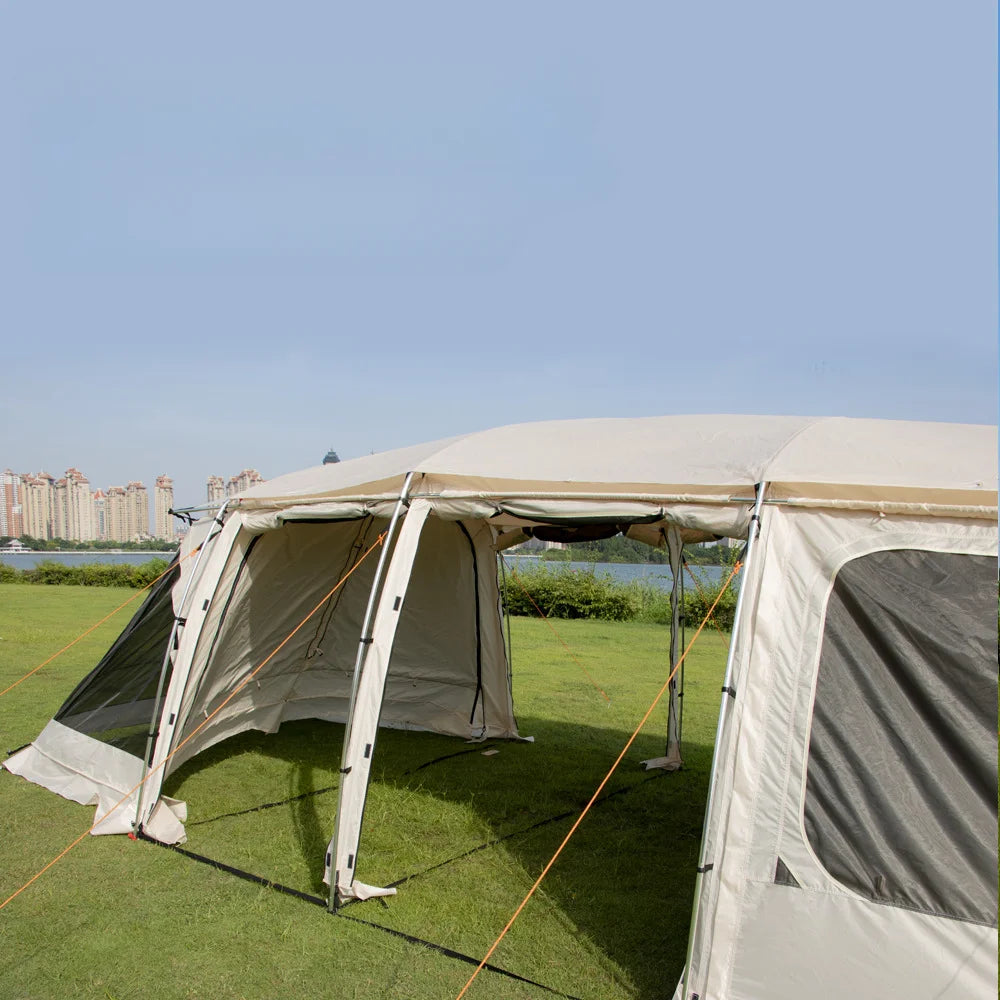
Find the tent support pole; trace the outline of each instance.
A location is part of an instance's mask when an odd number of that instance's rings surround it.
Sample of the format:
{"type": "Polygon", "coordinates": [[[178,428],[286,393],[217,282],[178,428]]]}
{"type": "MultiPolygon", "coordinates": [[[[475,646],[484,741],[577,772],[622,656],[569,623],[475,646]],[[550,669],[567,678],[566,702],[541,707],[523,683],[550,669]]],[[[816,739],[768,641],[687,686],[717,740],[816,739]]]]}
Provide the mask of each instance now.
{"type": "MultiPolygon", "coordinates": [[[[369,634],[381,584],[400,517],[406,504],[414,473],[410,471],[406,476],[388,526],[374,575],[362,624],[361,633],[354,668],[347,717],[345,721],[343,742],[337,783],[342,785],[342,777],[346,763],[358,689],[370,639],[369,634]]],[[[331,878],[328,909],[335,913],[337,906],[337,893],[336,878],[331,878]]],[[[334,832],[334,841],[338,838],[341,822],[341,797],[338,793],[334,832]]]]}
{"type": "Polygon", "coordinates": [[[509,603],[507,599],[507,585],[506,563],[501,551],[497,555],[502,583],[501,587],[504,629],[502,627],[502,634],[505,633],[505,649],[507,660],[507,669],[508,691],[511,697],[511,703],[513,703],[512,680],[512,653],[511,630],[509,603]]]}
{"type": "Polygon", "coordinates": [[[756,485],[754,505],[748,530],[743,580],[738,593],[724,677],[721,702],[708,788],[702,838],[697,869],[686,960],[682,976],[681,1000],[687,1000],[690,974],[703,880],[709,866],[706,859],[710,832],[709,827],[718,776],[719,752],[729,713],[729,703],[734,697],[732,683],[739,632],[742,621],[742,615],[756,541],[760,531],[760,516],[767,484],[762,482],[756,485]]]}
{"type": "MultiPolygon", "coordinates": [[[[175,613],[160,672],[143,760],[143,765],[135,819],[132,824],[134,830],[139,831],[145,790],[145,783],[148,773],[154,745],[158,735],[160,710],[165,682],[178,632],[183,620],[182,615],[202,558],[209,543],[217,533],[211,530],[199,547],[197,555],[179,603],[179,612],[175,613]]],[[[221,526],[225,512],[230,501],[228,497],[218,509],[214,521],[221,526]]]]}
{"type": "MultiPolygon", "coordinates": [[[[680,623],[681,617],[680,588],[682,584],[683,557],[683,543],[679,530],[673,524],[662,532],[667,549],[672,576],[670,602],[671,612],[669,646],[669,669],[672,673],[677,667],[679,656],[680,623]]],[[[683,765],[680,742],[683,689],[683,679],[674,676],[669,685],[668,710],[665,755],[642,761],[643,770],[661,769],[669,771],[679,770],[683,765]]]]}
{"type": "MultiPolygon", "coordinates": [[[[687,618],[685,594],[684,559],[682,545],[681,554],[679,599],[681,609],[680,620],[680,649],[687,649],[686,630],[687,618]]],[[[680,688],[681,708],[678,721],[678,742],[682,742],[683,714],[683,698],[685,687],[685,663],[682,659],[680,666],[680,688]]]]}
{"type": "MultiPolygon", "coordinates": [[[[672,672],[676,670],[679,657],[679,641],[681,609],[679,597],[679,590],[683,567],[682,557],[683,545],[679,530],[672,525],[667,534],[672,576],[671,601],[670,668],[672,672]]],[[[683,681],[675,676],[671,682],[668,710],[667,745],[666,751],[670,769],[683,767],[681,755],[681,719],[683,708],[683,681]]]]}

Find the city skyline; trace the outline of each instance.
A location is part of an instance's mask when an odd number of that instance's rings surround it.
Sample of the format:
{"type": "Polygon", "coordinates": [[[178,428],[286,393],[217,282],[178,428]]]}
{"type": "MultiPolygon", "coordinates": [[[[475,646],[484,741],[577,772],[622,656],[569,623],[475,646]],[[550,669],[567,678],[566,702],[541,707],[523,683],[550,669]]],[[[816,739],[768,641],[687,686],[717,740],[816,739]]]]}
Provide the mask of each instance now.
{"type": "MultiPolygon", "coordinates": [[[[89,541],[106,540],[127,542],[153,539],[174,541],[183,527],[170,511],[181,507],[174,502],[173,478],[162,473],[154,478],[151,509],[149,492],[142,480],[128,480],[126,486],[112,485],[92,490],[90,478],[76,466],[70,466],[60,478],[43,468],[36,472],[18,472],[8,467],[0,475],[0,536],[18,537],[24,535],[44,540],[89,541]]],[[[213,475],[208,476],[202,504],[232,496],[264,481],[257,469],[245,468],[227,479],[213,475]]]]}
{"type": "MultiPolygon", "coordinates": [[[[162,475],[167,474],[173,483],[175,510],[204,506],[209,499],[206,494],[206,482],[217,475],[213,472],[184,477],[169,473],[155,472],[149,475],[135,475],[135,469],[120,474],[104,475],[106,474],[86,475],[91,484],[107,484],[100,487],[105,491],[111,486],[127,486],[129,482],[137,481],[152,485],[162,475]]],[[[85,457],[79,457],[66,464],[58,463],[39,464],[30,462],[20,467],[0,459],[0,469],[9,469],[20,475],[28,474],[33,475],[44,474],[56,479],[62,478],[69,469],[79,470],[104,469],[110,466],[113,473],[121,470],[117,464],[100,461],[88,462],[85,457]],[[52,469],[61,470],[53,474],[52,469]]],[[[227,488],[232,479],[238,477],[238,473],[234,476],[218,476],[227,488]]],[[[171,462],[156,463],[159,470],[171,468],[171,462]]],[[[243,471],[257,472],[256,466],[243,466],[243,471]]],[[[264,482],[273,476],[260,476],[264,482]]],[[[228,463],[228,468],[239,468],[232,463],[228,463]]]]}

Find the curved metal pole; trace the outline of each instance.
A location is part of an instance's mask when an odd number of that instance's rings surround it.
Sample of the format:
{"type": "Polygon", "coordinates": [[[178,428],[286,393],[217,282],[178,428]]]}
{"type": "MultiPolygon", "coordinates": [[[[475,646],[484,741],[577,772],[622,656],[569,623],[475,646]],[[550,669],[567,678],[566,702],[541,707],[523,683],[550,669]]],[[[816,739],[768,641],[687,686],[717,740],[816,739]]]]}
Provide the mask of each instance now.
{"type": "MultiPolygon", "coordinates": [[[[735,665],[736,649],[747,587],[741,584],[738,594],[723,684],[722,695],[713,756],[709,780],[702,839],[698,862],[686,960],[682,977],[681,998],[686,1000],[699,910],[702,886],[705,873],[710,821],[717,783],[720,747],[729,712],[729,703],[735,697],[732,686],[732,678],[735,665]]],[[[756,497],[749,527],[744,565],[744,584],[748,582],[756,540],[760,530],[760,515],[767,484],[763,482],[756,485],[756,497]]]]}
{"type": "MultiPolygon", "coordinates": [[[[406,476],[387,529],[372,583],[362,624],[361,633],[354,668],[339,769],[339,774],[344,774],[357,695],[364,663],[371,638],[369,634],[382,581],[399,520],[407,500],[414,473],[410,472],[406,476]]],[[[341,822],[341,799],[338,793],[334,833],[334,842],[338,838],[341,822]]],[[[331,878],[329,908],[334,910],[336,903],[336,886],[331,878]]]]}
{"type": "MultiPolygon", "coordinates": [[[[135,819],[132,825],[134,830],[139,828],[146,783],[153,747],[158,734],[160,713],[163,691],[176,636],[183,620],[183,613],[190,590],[197,575],[199,566],[206,549],[215,536],[211,530],[199,547],[195,561],[180,600],[177,613],[175,613],[164,656],[154,700],[154,705],[143,760],[143,765],[135,819]]],[[[228,497],[217,510],[214,522],[221,526],[223,522],[223,516],[230,501],[228,497]]]]}

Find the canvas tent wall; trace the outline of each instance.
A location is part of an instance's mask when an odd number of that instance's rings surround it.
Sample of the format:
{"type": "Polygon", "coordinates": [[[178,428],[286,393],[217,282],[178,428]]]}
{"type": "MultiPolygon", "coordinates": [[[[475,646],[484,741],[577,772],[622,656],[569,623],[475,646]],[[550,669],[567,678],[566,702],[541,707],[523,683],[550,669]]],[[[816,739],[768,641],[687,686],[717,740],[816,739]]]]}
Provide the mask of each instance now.
{"type": "MultiPolygon", "coordinates": [[[[740,622],[727,674],[682,997],[975,996],[996,982],[996,660],[991,656],[996,568],[996,430],[986,427],[838,419],[700,416],[556,422],[508,427],[291,474],[248,491],[211,528],[174,610],[182,624],[165,649],[168,681],[154,727],[153,775],[131,812],[153,836],[179,837],[183,807],[159,796],[163,777],[183,759],[243,728],[275,729],[284,719],[310,717],[347,719],[338,812],[327,862],[334,893],[341,899],[378,892],[355,879],[368,774],[378,723],[462,734],[516,735],[500,621],[494,553],[532,529],[611,525],[652,543],[721,536],[755,540],[741,589],[740,622]],[[392,525],[380,571],[370,558],[239,698],[172,757],[167,756],[327,590],[370,540],[392,525]]],[[[125,785],[142,760],[65,725],[63,717],[7,766],[59,791],[73,772],[73,797],[106,803],[100,789],[125,785]]]]}

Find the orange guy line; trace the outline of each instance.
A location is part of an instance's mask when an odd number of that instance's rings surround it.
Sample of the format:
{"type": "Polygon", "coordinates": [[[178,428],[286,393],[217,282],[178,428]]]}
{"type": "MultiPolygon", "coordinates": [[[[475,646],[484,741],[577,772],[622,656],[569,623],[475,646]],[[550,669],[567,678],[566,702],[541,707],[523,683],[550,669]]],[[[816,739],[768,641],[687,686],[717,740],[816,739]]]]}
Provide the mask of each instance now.
{"type": "Polygon", "coordinates": [[[492,956],[498,946],[548,873],[611,777],[668,688],[670,683],[706,624],[716,605],[738,571],[741,565],[738,561],[712,606],[700,624],[691,640],[621,752],[555,852],[463,988],[455,999],[462,1000],[481,970],[492,956]]]}

